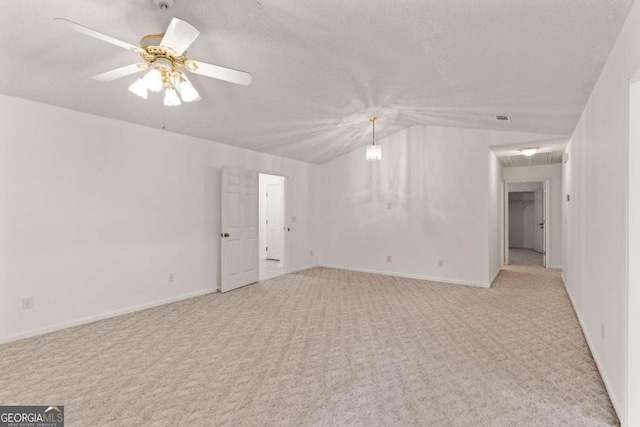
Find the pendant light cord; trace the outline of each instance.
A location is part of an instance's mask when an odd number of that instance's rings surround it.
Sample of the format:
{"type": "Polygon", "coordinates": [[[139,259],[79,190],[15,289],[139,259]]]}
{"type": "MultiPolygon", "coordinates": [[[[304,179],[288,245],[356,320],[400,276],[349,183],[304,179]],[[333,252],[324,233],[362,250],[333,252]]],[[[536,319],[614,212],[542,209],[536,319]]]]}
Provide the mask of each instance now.
{"type": "Polygon", "coordinates": [[[372,146],[375,146],[375,124],[377,120],[377,118],[376,117],[372,117],[370,120],[372,123],[373,130],[372,133],[372,146]]]}

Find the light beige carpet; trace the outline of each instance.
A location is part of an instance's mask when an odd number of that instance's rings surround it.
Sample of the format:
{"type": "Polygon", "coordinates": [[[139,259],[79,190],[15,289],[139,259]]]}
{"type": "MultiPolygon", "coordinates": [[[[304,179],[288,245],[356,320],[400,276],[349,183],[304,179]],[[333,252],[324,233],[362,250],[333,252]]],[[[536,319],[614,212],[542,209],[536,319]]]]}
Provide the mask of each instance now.
{"type": "Polygon", "coordinates": [[[511,266],[501,273],[491,290],[327,269],[318,269],[278,278],[229,293],[205,296],[104,321],[0,346],[0,404],[64,404],[68,426],[130,425],[185,426],[585,426],[617,425],[617,419],[556,270],[511,266]]]}
{"type": "Polygon", "coordinates": [[[540,253],[532,249],[514,248],[509,248],[509,264],[512,265],[535,266],[543,266],[543,255],[540,253]]]}

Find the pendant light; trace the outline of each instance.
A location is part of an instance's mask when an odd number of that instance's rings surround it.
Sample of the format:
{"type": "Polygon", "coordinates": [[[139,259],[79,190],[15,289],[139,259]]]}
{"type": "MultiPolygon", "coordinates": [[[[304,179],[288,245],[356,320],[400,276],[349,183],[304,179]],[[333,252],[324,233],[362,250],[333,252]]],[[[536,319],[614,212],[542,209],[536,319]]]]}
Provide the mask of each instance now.
{"type": "Polygon", "coordinates": [[[380,161],[382,156],[381,147],[375,145],[375,124],[377,120],[377,117],[371,117],[370,120],[372,124],[372,144],[366,147],[366,161],[380,161]]]}

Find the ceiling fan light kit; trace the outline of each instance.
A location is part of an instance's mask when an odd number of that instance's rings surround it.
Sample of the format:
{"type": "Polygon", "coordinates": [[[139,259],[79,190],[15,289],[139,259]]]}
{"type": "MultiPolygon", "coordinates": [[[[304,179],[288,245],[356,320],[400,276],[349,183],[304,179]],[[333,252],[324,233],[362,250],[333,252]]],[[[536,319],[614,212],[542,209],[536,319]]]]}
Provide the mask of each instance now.
{"type": "Polygon", "coordinates": [[[143,78],[139,78],[127,89],[133,93],[137,95],[146,100],[148,95],[148,87],[143,78]]]}
{"type": "MultiPolygon", "coordinates": [[[[130,92],[144,99],[148,99],[148,92],[163,92],[163,101],[165,106],[174,106],[199,101],[201,97],[186,75],[185,71],[246,86],[250,84],[252,79],[251,74],[246,72],[188,59],[185,55],[187,48],[193,43],[200,33],[197,29],[190,24],[177,18],[173,18],[164,34],[153,34],[143,37],[140,42],[140,47],[124,42],[63,18],[55,18],[54,20],[78,32],[129,50],[138,54],[145,62],[123,67],[93,76],[94,79],[107,82],[140,72],[146,71],[144,75],[132,83],[128,88],[130,92]]],[[[162,9],[167,9],[173,5],[173,0],[153,0],[156,5],[162,9]]]]}
{"type": "Polygon", "coordinates": [[[177,106],[181,105],[181,102],[175,89],[173,88],[165,88],[164,93],[164,105],[167,106],[177,106]]]}

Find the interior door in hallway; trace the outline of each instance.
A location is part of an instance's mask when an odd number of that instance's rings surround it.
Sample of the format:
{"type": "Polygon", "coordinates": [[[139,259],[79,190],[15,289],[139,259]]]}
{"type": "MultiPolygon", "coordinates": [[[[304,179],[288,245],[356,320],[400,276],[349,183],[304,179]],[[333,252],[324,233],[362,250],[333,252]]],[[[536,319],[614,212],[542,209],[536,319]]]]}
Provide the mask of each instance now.
{"type": "Polygon", "coordinates": [[[222,167],[221,208],[221,292],[226,292],[259,281],[258,248],[258,172],[232,167],[222,167]]]}
{"type": "Polygon", "coordinates": [[[544,189],[538,189],[534,191],[534,206],[535,236],[534,249],[540,253],[545,253],[545,229],[546,225],[545,216],[545,205],[544,189]]]}
{"type": "Polygon", "coordinates": [[[267,184],[267,259],[280,261],[282,259],[283,251],[284,232],[283,227],[283,211],[282,207],[283,197],[283,187],[282,182],[267,184]]]}

